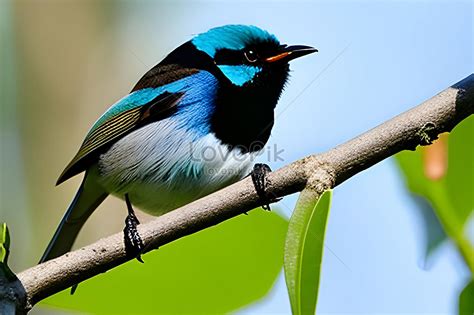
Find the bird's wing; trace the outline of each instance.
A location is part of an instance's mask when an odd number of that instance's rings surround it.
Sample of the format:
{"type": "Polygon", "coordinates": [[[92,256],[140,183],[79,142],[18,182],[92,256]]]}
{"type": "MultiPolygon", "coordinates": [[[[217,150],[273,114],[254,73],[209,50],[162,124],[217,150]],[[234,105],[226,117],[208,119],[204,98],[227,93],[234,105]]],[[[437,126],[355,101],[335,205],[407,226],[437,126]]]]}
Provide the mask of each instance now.
{"type": "Polygon", "coordinates": [[[62,173],[57,181],[57,185],[87,169],[98,157],[103,151],[116,141],[132,131],[149,123],[163,119],[172,115],[176,110],[177,105],[184,94],[182,91],[186,87],[180,81],[176,81],[168,85],[156,88],[146,88],[133,92],[112,106],[94,125],[87,135],[78,152],[62,173]]]}

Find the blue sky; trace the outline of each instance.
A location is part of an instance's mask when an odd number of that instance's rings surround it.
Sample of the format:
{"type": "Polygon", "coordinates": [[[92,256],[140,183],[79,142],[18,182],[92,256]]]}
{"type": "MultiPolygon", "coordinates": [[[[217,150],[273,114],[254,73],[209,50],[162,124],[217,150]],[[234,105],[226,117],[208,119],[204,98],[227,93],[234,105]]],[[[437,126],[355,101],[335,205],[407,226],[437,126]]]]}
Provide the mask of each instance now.
{"type": "MultiPolygon", "coordinates": [[[[152,32],[165,41],[170,50],[193,35],[218,25],[233,23],[258,25],[277,35],[281,41],[290,44],[307,44],[318,48],[320,52],[292,63],[292,78],[278,106],[276,124],[270,142],[283,150],[284,161],[269,162],[274,169],[309,154],[326,150],[416,105],[473,72],[473,3],[466,1],[409,1],[289,2],[210,2],[174,3],[162,10],[163,15],[156,21],[155,4],[143,1],[139,7],[125,1],[121,12],[126,22],[121,38],[132,52],[124,52],[124,58],[137,55],[136,72],[142,72],[161,58],[156,52],[165,50],[153,46],[153,40],[145,38],[152,32]],[[173,26],[165,29],[159,28],[168,24],[173,26]]],[[[440,249],[430,270],[422,270],[423,237],[421,223],[412,200],[408,197],[393,160],[387,160],[349,180],[335,190],[327,236],[318,309],[319,313],[397,313],[406,312],[455,313],[459,293],[468,273],[451,244],[446,244],[440,249]]],[[[241,310],[240,314],[271,313],[289,313],[289,305],[282,276],[270,296],[263,301],[241,310]]],[[[296,199],[294,195],[281,201],[280,208],[288,217],[296,199]]]]}

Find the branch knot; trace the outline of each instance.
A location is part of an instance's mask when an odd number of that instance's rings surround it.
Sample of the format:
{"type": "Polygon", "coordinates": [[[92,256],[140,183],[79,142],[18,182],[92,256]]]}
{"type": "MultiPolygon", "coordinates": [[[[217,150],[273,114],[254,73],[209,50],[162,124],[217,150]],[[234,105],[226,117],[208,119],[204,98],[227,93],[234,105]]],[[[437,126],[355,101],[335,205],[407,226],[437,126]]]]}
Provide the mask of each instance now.
{"type": "Polygon", "coordinates": [[[320,159],[316,156],[309,156],[306,162],[306,173],[307,179],[305,189],[309,189],[321,194],[325,191],[334,187],[335,185],[335,173],[331,166],[329,162],[320,159]]]}

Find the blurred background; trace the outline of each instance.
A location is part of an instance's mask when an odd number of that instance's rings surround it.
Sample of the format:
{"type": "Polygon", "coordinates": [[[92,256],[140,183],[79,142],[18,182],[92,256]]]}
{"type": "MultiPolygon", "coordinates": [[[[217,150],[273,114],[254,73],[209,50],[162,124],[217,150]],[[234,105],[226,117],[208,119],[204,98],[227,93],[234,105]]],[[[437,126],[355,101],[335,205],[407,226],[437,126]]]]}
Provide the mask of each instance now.
{"type": "MultiPolygon", "coordinates": [[[[80,182],[80,175],[56,188],[54,184],[59,174],[75,153],[91,125],[109,106],[128,93],[139,78],[173,49],[196,34],[222,24],[253,24],[273,32],[283,43],[312,45],[320,52],[293,62],[291,80],[277,107],[276,120],[269,147],[283,150],[280,161],[264,155],[260,159],[275,169],[307,155],[329,149],[420,103],[473,72],[473,1],[333,1],[329,2],[259,1],[90,1],[68,0],[22,1],[0,0],[0,221],[8,223],[12,240],[10,265],[16,273],[36,264],[80,182]]],[[[335,189],[326,238],[318,313],[456,313],[459,294],[471,275],[453,243],[446,242],[428,203],[410,195],[395,159],[389,159],[356,176],[335,189]]],[[[290,308],[282,272],[283,246],[287,223],[297,196],[289,196],[279,203],[271,214],[258,210],[166,246],[145,256],[144,266],[134,261],[80,285],[75,295],[63,292],[41,303],[31,314],[108,313],[188,313],[289,314],[290,308]]],[[[81,246],[121,230],[126,213],[124,203],[109,197],[87,223],[75,245],[81,246]]],[[[473,237],[472,210],[472,186],[467,185],[465,195],[471,200],[467,209],[466,229],[473,237]]],[[[474,178],[472,160],[467,160],[463,166],[465,177],[474,178]]],[[[462,149],[470,157],[474,148],[471,133],[462,149]]]]}

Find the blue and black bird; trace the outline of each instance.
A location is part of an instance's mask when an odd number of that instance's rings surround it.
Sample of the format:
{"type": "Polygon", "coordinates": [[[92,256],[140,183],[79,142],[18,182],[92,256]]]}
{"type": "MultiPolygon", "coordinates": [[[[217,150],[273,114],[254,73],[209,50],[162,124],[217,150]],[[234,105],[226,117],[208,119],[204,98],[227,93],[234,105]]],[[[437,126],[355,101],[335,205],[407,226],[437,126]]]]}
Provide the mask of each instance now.
{"type": "Polygon", "coordinates": [[[128,211],[124,229],[125,243],[133,255],[139,259],[143,245],[136,228],[139,223],[133,211],[132,204],[152,215],[160,215],[239,180],[251,173],[258,193],[264,199],[264,175],[268,169],[267,165],[257,164],[253,167],[253,159],[262,149],[269,138],[274,122],[274,110],[289,75],[288,61],[318,51],[310,46],[289,46],[281,44],[275,36],[255,26],[237,25],[228,25],[214,28],[195,37],[177,48],[143,76],[129,94],[110,107],[94,124],[87,135],[78,152],[59,177],[57,185],[84,171],[85,175],[79,189],[42,257],[41,262],[60,256],[70,250],[82,226],[95,209],[111,194],[125,200],[128,211]]]}

